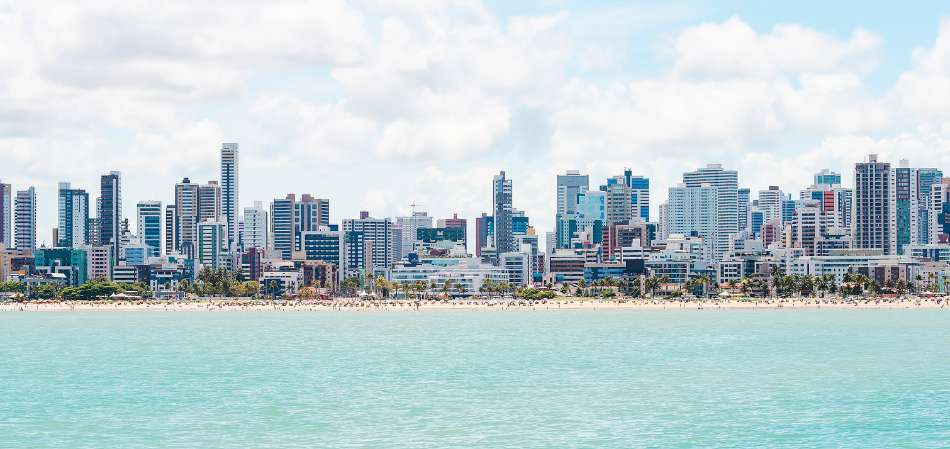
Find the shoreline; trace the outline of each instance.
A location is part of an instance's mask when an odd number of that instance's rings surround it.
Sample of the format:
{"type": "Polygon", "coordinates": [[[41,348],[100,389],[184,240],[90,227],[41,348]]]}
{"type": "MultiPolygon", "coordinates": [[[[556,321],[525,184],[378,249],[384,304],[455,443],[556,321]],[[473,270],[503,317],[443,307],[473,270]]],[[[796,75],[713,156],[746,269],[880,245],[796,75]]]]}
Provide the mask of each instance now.
{"type": "Polygon", "coordinates": [[[268,301],[227,298],[204,299],[181,301],[148,300],[134,301],[122,300],[9,302],[0,304],[0,312],[142,312],[146,311],[163,312],[239,312],[243,311],[300,312],[391,311],[433,311],[546,310],[783,310],[858,309],[862,310],[933,309],[950,309],[950,301],[946,298],[909,298],[889,300],[876,299],[804,298],[779,298],[752,300],[710,300],[698,301],[637,299],[619,300],[568,297],[558,300],[531,302],[511,299],[442,301],[438,300],[420,300],[362,301],[356,298],[345,298],[329,301],[268,301]]]}

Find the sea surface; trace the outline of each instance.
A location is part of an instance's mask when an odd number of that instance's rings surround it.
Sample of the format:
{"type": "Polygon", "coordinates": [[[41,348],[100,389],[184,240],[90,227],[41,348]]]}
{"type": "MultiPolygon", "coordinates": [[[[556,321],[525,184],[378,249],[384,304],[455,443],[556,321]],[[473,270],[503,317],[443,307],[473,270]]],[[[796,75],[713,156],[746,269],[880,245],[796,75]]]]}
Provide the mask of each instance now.
{"type": "Polygon", "coordinates": [[[720,448],[950,448],[950,310],[706,310],[326,312],[85,312],[0,314],[0,448],[720,448]]]}

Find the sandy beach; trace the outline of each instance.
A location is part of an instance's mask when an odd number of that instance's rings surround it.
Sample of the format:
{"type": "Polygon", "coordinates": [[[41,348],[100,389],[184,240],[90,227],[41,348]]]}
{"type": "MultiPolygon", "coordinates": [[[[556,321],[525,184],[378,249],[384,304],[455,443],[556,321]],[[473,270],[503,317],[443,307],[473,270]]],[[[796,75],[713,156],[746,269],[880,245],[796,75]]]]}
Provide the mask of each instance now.
{"type": "Polygon", "coordinates": [[[49,301],[0,303],[0,312],[61,312],[65,311],[88,312],[96,311],[107,312],[155,311],[162,312],[230,312],[253,311],[292,312],[400,311],[493,310],[713,310],[736,309],[774,309],[791,310],[814,309],[942,309],[949,308],[947,298],[909,298],[904,299],[806,298],[741,299],[692,301],[656,300],[646,298],[618,300],[614,299],[562,298],[556,300],[532,302],[514,299],[470,300],[443,301],[437,300],[410,300],[364,301],[354,298],[343,298],[330,301],[268,301],[233,298],[222,298],[181,301],[113,301],[109,300],[93,301],[49,301]]]}

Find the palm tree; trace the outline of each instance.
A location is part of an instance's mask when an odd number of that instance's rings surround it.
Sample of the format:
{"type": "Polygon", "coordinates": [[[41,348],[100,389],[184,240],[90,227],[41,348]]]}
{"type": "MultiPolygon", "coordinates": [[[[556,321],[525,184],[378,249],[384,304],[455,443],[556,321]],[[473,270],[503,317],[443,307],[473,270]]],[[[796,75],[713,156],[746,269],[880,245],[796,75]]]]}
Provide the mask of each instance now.
{"type": "Polygon", "coordinates": [[[445,280],[442,286],[442,291],[445,296],[448,297],[449,293],[452,288],[452,281],[447,279],[448,280],[445,280]]]}
{"type": "Polygon", "coordinates": [[[645,288],[650,294],[651,298],[655,296],[656,289],[660,286],[661,282],[660,278],[656,276],[651,276],[644,279],[645,288]]]}
{"type": "Polygon", "coordinates": [[[466,292],[466,289],[464,284],[460,281],[455,283],[455,287],[457,292],[460,297],[465,296],[466,292]]]}

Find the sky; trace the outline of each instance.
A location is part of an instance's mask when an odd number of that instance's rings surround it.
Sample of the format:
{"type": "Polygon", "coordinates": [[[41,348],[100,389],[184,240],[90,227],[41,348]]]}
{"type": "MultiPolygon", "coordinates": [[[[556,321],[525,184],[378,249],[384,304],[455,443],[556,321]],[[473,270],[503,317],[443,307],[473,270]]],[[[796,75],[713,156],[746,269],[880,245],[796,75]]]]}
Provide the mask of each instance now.
{"type": "Polygon", "coordinates": [[[906,157],[915,166],[950,169],[950,6],[936,2],[827,2],[527,0],[394,1],[386,0],[163,1],[111,0],[77,2],[0,0],[0,180],[18,189],[37,187],[40,243],[49,243],[56,220],[56,185],[63,180],[98,195],[99,176],[114,170],[123,172],[123,211],[133,224],[135,203],[140,200],[173,201],[174,184],[186,176],[197,183],[218,179],[221,142],[240,142],[240,206],[297,192],[330,198],[332,223],[368,210],[375,217],[407,215],[413,202],[438,219],[457,213],[470,219],[491,209],[491,176],[504,169],[513,181],[514,207],[525,211],[541,234],[554,228],[555,175],[571,168],[590,174],[593,187],[628,168],[652,179],[652,214],[685,172],[714,162],[739,171],[740,184],[755,191],[775,185],[795,194],[823,167],[842,172],[845,184],[852,180],[853,164],[872,152],[893,163],[906,157]]]}

